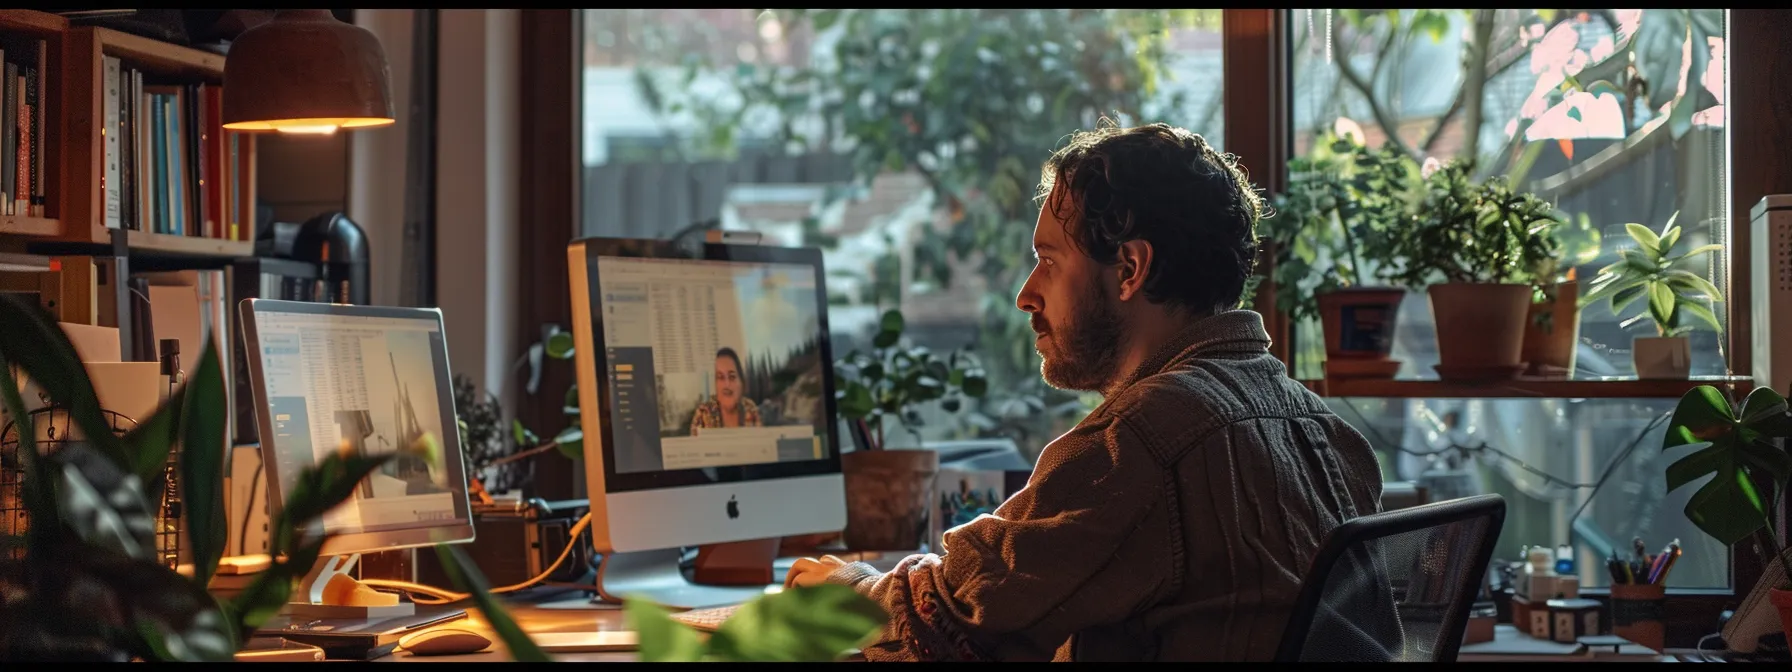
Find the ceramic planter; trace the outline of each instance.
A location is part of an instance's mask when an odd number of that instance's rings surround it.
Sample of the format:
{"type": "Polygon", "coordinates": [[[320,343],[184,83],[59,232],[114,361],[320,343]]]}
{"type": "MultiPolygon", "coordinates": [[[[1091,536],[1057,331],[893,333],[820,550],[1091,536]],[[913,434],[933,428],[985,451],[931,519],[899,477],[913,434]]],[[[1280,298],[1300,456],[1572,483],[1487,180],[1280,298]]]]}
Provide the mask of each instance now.
{"type": "Polygon", "coordinates": [[[1436,368],[1441,378],[1451,380],[1493,380],[1514,378],[1524,370],[1522,355],[1525,327],[1531,301],[1531,287],[1522,284],[1446,283],[1429,286],[1428,293],[1434,319],[1440,361],[1436,368]]]}
{"type": "Polygon", "coordinates": [[[1633,342],[1633,361],[1638,379],[1686,379],[1690,373],[1690,346],[1689,339],[1683,336],[1675,337],[1638,337],[1633,342]]]}
{"type": "Polygon", "coordinates": [[[1390,378],[1398,370],[1400,362],[1388,358],[1392,346],[1400,305],[1405,295],[1404,290],[1388,287],[1354,287],[1318,295],[1317,300],[1325,342],[1326,355],[1325,370],[1327,378],[1390,378]]]}

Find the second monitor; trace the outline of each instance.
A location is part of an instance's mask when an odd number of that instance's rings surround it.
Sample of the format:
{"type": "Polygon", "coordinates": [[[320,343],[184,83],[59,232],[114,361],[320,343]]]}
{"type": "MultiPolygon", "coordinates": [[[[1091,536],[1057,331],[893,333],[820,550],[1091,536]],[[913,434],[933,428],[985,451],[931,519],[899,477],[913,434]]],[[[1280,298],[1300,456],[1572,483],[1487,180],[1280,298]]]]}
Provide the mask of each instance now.
{"type": "Polygon", "coordinates": [[[593,546],[606,557],[598,579],[609,595],[642,590],[673,606],[704,606],[740,599],[740,591],[703,590],[678,576],[675,549],[840,530],[845,516],[822,261],[819,250],[719,244],[684,247],[666,241],[584,239],[568,247],[575,351],[593,546]]]}

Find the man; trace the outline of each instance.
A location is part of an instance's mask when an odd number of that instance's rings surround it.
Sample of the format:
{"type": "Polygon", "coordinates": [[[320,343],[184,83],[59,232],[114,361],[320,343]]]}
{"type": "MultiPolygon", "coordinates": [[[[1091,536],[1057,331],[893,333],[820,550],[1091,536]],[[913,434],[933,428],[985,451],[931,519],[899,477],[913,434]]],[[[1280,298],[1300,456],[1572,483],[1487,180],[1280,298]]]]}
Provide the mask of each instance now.
{"type": "Polygon", "coordinates": [[[1156,125],[1079,132],[1044,165],[1034,246],[1038,262],[1017,298],[1017,307],[1030,314],[1045,381],[1062,389],[1099,391],[1105,399],[1083,422],[1045,448],[1027,486],[996,510],[945,534],[942,555],[912,555],[887,574],[832,558],[798,561],[786,582],[800,587],[825,581],[852,585],[884,606],[892,618],[883,637],[863,650],[869,660],[1265,660],[1273,657],[1305,573],[1329,531],[1347,519],[1377,511],[1381,477],[1366,441],[1284,372],[1257,313],[1236,309],[1256,254],[1254,227],[1264,207],[1235,160],[1186,130],[1156,125]]]}

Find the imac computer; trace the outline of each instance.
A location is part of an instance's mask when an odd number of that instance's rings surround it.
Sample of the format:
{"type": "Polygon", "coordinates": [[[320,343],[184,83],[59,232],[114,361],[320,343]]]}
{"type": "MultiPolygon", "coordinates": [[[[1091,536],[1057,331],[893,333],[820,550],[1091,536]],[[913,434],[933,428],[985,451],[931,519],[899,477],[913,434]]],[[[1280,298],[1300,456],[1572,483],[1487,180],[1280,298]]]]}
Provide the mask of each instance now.
{"type": "Polygon", "coordinates": [[[316,531],[327,535],[318,564],[295,590],[285,610],[264,629],[329,619],[376,621],[403,618],[429,623],[465,615],[463,610],[418,605],[360,584],[349,575],[361,553],[474,540],[466,472],[457,428],[441,311],[434,309],[375,307],[250,299],[241,303],[242,331],[259,432],[271,519],[275,517],[303,471],[330,454],[395,455],[360,483],[350,498],[323,516],[316,531]],[[439,450],[417,449],[424,434],[434,434],[439,450]]]}
{"type": "Polygon", "coordinates": [[[779,537],[842,530],[846,516],[840,461],[822,259],[819,250],[767,246],[592,238],[574,241],[568,251],[574,346],[592,544],[603,557],[598,572],[598,600],[611,603],[635,593],[671,607],[696,608],[737,603],[782,580],[770,571],[779,537]],[[732,556],[749,580],[691,580],[680,569],[681,549],[700,546],[696,562],[732,556]]]}

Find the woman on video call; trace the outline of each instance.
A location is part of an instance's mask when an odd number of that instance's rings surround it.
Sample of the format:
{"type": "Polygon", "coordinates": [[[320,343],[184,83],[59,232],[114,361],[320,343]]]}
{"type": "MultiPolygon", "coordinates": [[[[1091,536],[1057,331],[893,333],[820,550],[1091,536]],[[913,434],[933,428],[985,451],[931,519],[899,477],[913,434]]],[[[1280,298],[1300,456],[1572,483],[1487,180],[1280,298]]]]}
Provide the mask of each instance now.
{"type": "Polygon", "coordinates": [[[761,418],[757,405],[744,397],[744,374],[740,359],[731,348],[724,347],[717,351],[714,368],[716,395],[698,406],[691,425],[693,433],[702,428],[733,427],[761,427],[761,418]]]}

